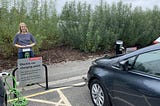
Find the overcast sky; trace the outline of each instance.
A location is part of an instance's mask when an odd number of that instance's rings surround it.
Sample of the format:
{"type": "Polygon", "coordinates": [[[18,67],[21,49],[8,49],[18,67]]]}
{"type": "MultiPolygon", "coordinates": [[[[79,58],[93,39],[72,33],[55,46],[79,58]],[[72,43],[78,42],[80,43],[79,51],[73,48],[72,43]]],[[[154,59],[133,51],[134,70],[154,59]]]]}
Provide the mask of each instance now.
{"type": "MultiPolygon", "coordinates": [[[[128,3],[128,4],[132,3],[132,6],[133,8],[137,6],[140,6],[144,9],[148,8],[151,9],[156,5],[158,5],[160,8],[160,0],[121,0],[123,3],[128,3]]],[[[56,0],[56,7],[58,12],[60,12],[65,3],[66,2],[75,1],[73,0],[56,0]]],[[[100,0],[74,0],[77,1],[85,2],[85,1],[90,4],[91,4],[92,8],[94,8],[94,6],[99,4],[100,2],[100,0]]],[[[109,4],[116,3],[120,1],[120,0],[103,0],[105,1],[109,4]]]]}
{"type": "MultiPolygon", "coordinates": [[[[103,0],[103,1],[108,3],[108,4],[112,5],[112,3],[116,3],[120,1],[122,1],[125,5],[126,3],[129,4],[131,3],[133,8],[137,6],[141,6],[143,10],[144,8],[144,11],[147,7],[149,9],[153,9],[153,8],[156,4],[160,9],[160,0],[103,0]]],[[[75,1],[73,0],[54,0],[57,2],[55,2],[56,4],[55,5],[58,13],[60,13],[62,9],[62,8],[66,2],[68,2],[75,1]]],[[[75,0],[77,2],[79,2],[79,1],[83,3],[86,2],[89,4],[91,4],[92,9],[93,8],[97,5],[99,5],[101,0],[75,0]]],[[[11,2],[11,7],[14,3],[13,0],[8,0],[9,2],[10,4],[11,2]]],[[[30,1],[32,0],[26,0],[27,4],[28,4],[32,3],[30,1]]],[[[46,0],[39,0],[40,2],[44,2],[46,0]]]]}

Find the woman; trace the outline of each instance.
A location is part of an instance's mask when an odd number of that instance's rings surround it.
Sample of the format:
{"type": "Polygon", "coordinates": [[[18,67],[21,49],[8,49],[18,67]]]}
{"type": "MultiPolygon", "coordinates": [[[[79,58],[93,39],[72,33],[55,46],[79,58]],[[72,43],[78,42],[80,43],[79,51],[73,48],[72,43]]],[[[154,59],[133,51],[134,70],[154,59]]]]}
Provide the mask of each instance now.
{"type": "Polygon", "coordinates": [[[14,40],[14,44],[18,49],[18,59],[24,58],[24,52],[28,50],[30,53],[30,57],[33,57],[34,55],[32,48],[36,43],[36,42],[32,34],[30,33],[29,32],[27,27],[25,23],[24,24],[23,22],[19,24],[19,31],[15,36],[14,40]]]}

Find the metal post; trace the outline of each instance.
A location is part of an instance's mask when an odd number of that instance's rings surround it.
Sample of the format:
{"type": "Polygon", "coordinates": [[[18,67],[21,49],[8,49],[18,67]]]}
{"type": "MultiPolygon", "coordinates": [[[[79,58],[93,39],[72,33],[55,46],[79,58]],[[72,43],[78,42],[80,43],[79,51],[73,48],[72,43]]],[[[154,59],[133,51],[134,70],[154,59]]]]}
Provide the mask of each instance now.
{"type": "MultiPolygon", "coordinates": [[[[17,66],[12,72],[12,76],[15,77],[15,73],[18,68],[17,66]]],[[[13,78],[13,88],[16,88],[16,83],[13,78]]]]}
{"type": "Polygon", "coordinates": [[[46,65],[44,64],[42,65],[45,67],[45,71],[46,81],[46,89],[44,90],[48,90],[48,70],[46,65]]]}
{"type": "MultiPolygon", "coordinates": [[[[13,75],[12,79],[13,85],[13,89],[16,89],[16,83],[13,77],[15,77],[15,73],[18,68],[17,66],[12,72],[12,77],[13,75]]],[[[14,97],[17,98],[17,96],[18,95],[14,94],[14,97]]]]}

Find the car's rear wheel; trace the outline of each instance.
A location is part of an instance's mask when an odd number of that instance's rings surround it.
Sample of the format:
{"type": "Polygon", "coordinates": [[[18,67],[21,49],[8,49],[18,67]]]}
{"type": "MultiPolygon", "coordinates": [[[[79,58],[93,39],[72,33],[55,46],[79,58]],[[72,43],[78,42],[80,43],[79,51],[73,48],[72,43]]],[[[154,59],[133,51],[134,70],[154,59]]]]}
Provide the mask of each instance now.
{"type": "Polygon", "coordinates": [[[110,106],[110,103],[107,92],[103,86],[100,82],[100,81],[96,79],[97,80],[93,80],[90,84],[90,92],[91,98],[95,106],[110,106]]]}

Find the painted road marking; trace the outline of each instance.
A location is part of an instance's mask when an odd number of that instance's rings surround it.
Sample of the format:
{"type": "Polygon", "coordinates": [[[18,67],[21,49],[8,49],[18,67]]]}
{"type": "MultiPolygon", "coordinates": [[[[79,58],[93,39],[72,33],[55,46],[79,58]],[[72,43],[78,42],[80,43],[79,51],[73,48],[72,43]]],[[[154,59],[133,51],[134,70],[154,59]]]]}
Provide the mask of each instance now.
{"type": "Polygon", "coordinates": [[[56,106],[62,105],[61,102],[63,102],[61,98],[57,103],[56,106]]]}
{"type": "MultiPolygon", "coordinates": [[[[85,82],[81,82],[79,83],[70,85],[70,86],[58,88],[56,89],[52,89],[45,91],[33,94],[27,96],[23,96],[26,98],[30,98],[36,96],[41,95],[52,92],[57,91],[59,89],[60,90],[67,89],[73,87],[82,86],[86,84],[85,82]]],[[[17,98],[13,99],[8,100],[9,102],[17,99],[17,98]]]]}
{"type": "Polygon", "coordinates": [[[57,92],[59,93],[60,97],[61,99],[62,97],[62,99],[66,105],[67,106],[72,106],[68,100],[67,97],[65,97],[61,90],[58,89],[57,92]]]}
{"type": "MultiPolygon", "coordinates": [[[[30,101],[37,102],[45,104],[52,104],[56,105],[57,103],[56,102],[52,102],[44,100],[37,99],[25,98],[30,101]]],[[[59,105],[63,105],[65,104],[61,104],[59,105]]]]}
{"type": "MultiPolygon", "coordinates": [[[[81,83],[74,84],[67,87],[63,87],[55,89],[51,89],[46,91],[40,92],[26,96],[23,97],[30,101],[42,103],[47,104],[53,104],[57,106],[72,106],[65,95],[63,93],[61,90],[71,88],[77,86],[82,86],[86,84],[85,82],[81,82],[81,83]],[[33,97],[45,94],[53,92],[56,92],[54,91],[58,92],[59,96],[60,96],[60,100],[57,102],[53,102],[45,100],[36,99],[30,98],[33,97]]],[[[16,97],[16,99],[11,99],[7,101],[10,102],[17,99],[16,97]]]]}

